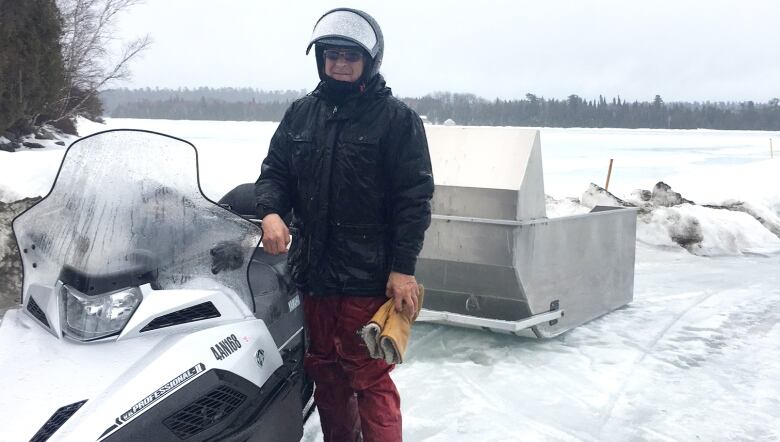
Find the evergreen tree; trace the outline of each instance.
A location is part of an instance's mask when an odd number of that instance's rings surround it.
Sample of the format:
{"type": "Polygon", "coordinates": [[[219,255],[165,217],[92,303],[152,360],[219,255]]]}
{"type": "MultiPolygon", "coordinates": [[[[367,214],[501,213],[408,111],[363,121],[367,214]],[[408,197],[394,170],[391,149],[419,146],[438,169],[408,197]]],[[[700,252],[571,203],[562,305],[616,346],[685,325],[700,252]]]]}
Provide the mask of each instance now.
{"type": "Polygon", "coordinates": [[[61,20],[54,0],[0,0],[0,131],[14,126],[22,132],[33,124],[43,115],[49,112],[63,83],[63,68],[59,40],[61,29],[61,20]]]}

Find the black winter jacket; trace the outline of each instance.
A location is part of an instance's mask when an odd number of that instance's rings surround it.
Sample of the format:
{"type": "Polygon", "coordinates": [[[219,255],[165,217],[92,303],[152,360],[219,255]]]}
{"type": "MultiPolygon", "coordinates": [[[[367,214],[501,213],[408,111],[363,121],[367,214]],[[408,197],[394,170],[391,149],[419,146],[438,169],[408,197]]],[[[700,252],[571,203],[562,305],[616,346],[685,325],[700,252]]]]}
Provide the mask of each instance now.
{"type": "Polygon", "coordinates": [[[394,97],[381,76],[377,75],[368,84],[364,92],[353,96],[340,105],[335,105],[328,97],[325,83],[321,83],[316,90],[291,104],[271,141],[269,151],[256,184],[257,207],[260,218],[272,212],[284,217],[292,212],[291,233],[293,237],[288,258],[290,272],[299,289],[316,294],[340,294],[358,296],[383,296],[390,270],[413,275],[431,214],[430,202],[434,188],[429,152],[422,122],[418,115],[394,97]]]}

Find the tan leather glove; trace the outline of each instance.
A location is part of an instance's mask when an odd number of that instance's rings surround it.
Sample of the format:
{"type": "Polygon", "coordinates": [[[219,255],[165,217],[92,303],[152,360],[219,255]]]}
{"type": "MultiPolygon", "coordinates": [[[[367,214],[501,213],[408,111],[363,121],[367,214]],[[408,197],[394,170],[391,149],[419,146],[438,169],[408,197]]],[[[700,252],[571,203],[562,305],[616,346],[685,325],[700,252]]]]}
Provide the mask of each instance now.
{"type": "Polygon", "coordinates": [[[367,345],[371,358],[376,359],[384,359],[384,355],[381,350],[380,345],[380,335],[389,315],[390,311],[394,309],[394,300],[389,300],[380,307],[366,326],[364,326],[360,333],[362,338],[367,345]]]}
{"type": "Polygon", "coordinates": [[[417,308],[413,317],[410,318],[407,314],[397,312],[395,308],[391,308],[388,315],[379,337],[379,345],[385,361],[389,364],[399,364],[403,362],[403,357],[407,348],[412,324],[419,314],[423,304],[424,296],[424,287],[418,284],[418,299],[417,308]]]}

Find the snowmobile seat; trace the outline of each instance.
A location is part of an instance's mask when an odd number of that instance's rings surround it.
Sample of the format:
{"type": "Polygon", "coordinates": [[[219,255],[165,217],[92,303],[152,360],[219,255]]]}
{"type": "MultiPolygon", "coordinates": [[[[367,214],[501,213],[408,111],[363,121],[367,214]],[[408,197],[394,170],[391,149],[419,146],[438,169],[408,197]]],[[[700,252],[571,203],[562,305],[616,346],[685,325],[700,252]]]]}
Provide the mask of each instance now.
{"type": "Polygon", "coordinates": [[[256,217],[255,199],[254,188],[254,183],[246,183],[239,185],[227,193],[219,200],[219,204],[227,207],[245,218],[256,217]]]}

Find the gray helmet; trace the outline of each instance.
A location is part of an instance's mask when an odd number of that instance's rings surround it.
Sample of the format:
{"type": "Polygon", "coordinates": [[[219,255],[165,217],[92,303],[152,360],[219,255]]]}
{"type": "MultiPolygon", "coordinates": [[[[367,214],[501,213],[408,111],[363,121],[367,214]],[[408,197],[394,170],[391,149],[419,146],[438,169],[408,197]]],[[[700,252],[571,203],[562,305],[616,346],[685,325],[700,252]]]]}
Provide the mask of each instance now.
{"type": "MultiPolygon", "coordinates": [[[[384,49],[384,42],[381,29],[375,19],[365,12],[349,8],[336,8],[324,14],[317,22],[314,27],[311,39],[307,47],[306,54],[310,51],[313,45],[355,46],[364,50],[371,57],[370,69],[365,74],[365,78],[369,79],[378,73],[381,65],[384,49]]],[[[321,51],[316,51],[318,67],[322,64],[321,51]]]]}

